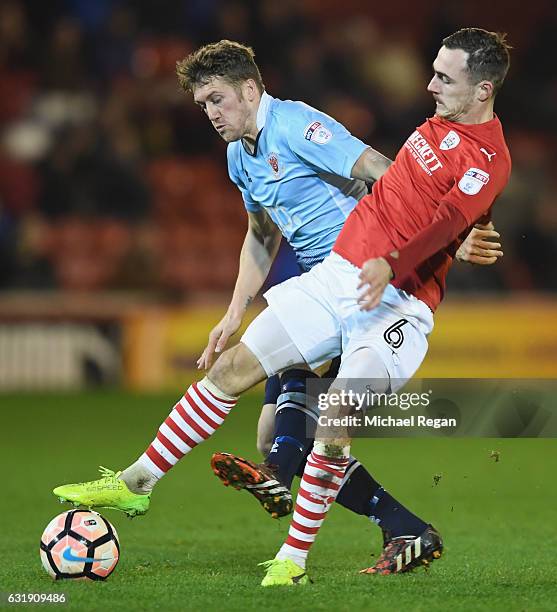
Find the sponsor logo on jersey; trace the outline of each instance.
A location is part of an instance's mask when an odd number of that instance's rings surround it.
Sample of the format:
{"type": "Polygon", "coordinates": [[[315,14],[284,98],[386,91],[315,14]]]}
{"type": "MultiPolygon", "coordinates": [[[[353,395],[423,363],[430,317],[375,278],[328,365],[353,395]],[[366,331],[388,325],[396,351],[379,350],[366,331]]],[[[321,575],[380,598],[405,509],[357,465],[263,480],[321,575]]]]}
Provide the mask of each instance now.
{"type": "Polygon", "coordinates": [[[445,137],[440,144],[440,150],[450,150],[456,148],[460,143],[460,137],[455,131],[451,130],[445,137]]]}
{"type": "Polygon", "coordinates": [[[496,152],[490,153],[484,148],[480,148],[480,152],[484,153],[487,157],[489,162],[491,162],[491,158],[496,155],[496,152]]]}
{"type": "Polygon", "coordinates": [[[270,154],[268,158],[268,162],[271,167],[273,171],[274,176],[277,178],[279,177],[280,171],[278,160],[278,155],[274,152],[270,154]]]}
{"type": "Polygon", "coordinates": [[[425,138],[424,138],[417,129],[408,139],[405,144],[405,146],[410,152],[413,157],[427,174],[430,175],[438,169],[443,167],[439,159],[425,138]]]}
{"type": "Polygon", "coordinates": [[[322,122],[316,121],[306,127],[304,137],[307,140],[314,142],[318,144],[326,144],[332,137],[332,132],[323,126],[322,122]]]}
{"type": "Polygon", "coordinates": [[[482,187],[488,183],[490,177],[488,173],[482,170],[475,168],[469,168],[460,180],[458,184],[459,189],[464,193],[468,195],[476,195],[482,188],[482,187]]]}

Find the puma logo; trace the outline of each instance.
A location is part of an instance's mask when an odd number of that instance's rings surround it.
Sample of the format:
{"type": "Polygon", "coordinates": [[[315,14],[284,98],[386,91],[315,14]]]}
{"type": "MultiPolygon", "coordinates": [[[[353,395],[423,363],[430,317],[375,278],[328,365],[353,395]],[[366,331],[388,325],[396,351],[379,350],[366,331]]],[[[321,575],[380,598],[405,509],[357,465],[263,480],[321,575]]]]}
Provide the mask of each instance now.
{"type": "Polygon", "coordinates": [[[496,152],[490,153],[488,153],[486,149],[482,147],[481,149],[480,147],[480,151],[486,155],[488,159],[489,162],[491,162],[491,158],[496,155],[496,152]]]}

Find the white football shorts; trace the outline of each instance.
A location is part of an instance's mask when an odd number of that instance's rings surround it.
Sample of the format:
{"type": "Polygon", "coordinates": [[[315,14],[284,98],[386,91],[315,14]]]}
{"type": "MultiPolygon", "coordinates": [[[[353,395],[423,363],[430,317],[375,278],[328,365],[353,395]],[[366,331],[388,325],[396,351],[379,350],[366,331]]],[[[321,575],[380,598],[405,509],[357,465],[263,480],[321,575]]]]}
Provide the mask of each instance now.
{"type": "Polygon", "coordinates": [[[362,349],[372,349],[359,354],[378,355],[394,384],[393,392],[413,376],[423,360],[428,348],[427,337],[433,328],[433,315],[428,306],[417,298],[391,285],[387,286],[379,306],[371,311],[361,311],[357,300],[360,293],[358,289],[360,269],[333,252],[322,262],[300,276],[291,278],[267,291],[264,295],[269,305],[248,327],[241,340],[258,358],[269,376],[297,362],[300,354],[312,370],[340,354],[342,359],[339,378],[363,377],[362,367],[351,373],[355,359],[349,358],[362,349]],[[276,317],[279,323],[275,338],[269,325],[276,317]],[[293,349],[289,357],[289,344],[293,349]]]}

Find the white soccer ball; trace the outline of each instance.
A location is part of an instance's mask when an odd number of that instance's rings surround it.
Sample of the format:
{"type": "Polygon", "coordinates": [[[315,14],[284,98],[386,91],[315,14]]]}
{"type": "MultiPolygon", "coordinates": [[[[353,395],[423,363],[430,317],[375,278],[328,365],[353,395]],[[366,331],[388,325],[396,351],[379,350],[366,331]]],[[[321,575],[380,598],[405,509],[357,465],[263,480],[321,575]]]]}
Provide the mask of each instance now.
{"type": "Polygon", "coordinates": [[[43,566],[47,573],[54,579],[76,579],[105,580],[113,571],[118,563],[120,550],[118,535],[116,531],[109,521],[99,514],[93,511],[77,509],[62,513],[52,519],[41,536],[40,547],[40,554],[43,566]]]}

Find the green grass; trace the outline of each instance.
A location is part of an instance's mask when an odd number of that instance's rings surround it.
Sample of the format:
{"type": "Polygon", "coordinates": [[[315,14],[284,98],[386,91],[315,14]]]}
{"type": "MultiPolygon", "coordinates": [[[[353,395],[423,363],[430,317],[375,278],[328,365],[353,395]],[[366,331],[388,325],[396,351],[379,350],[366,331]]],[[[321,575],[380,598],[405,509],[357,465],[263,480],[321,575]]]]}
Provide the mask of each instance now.
{"type": "Polygon", "coordinates": [[[0,592],[66,592],[69,602],[65,609],[86,610],[452,610],[554,610],[557,602],[557,529],[555,525],[557,446],[553,440],[380,439],[355,441],[354,452],[389,490],[438,527],[446,541],[446,555],[428,571],[386,578],[358,575],[356,571],[371,564],[370,552],[380,552],[379,530],[366,519],[334,506],[313,548],[308,569],[315,584],[291,589],[262,589],[259,584],[262,575],[256,563],[272,558],[287,533],[288,521],[272,521],[248,494],[224,488],[211,472],[208,463],[212,451],[231,450],[253,458],[259,395],[246,396],[217,435],[187,457],[157,488],[149,515],[131,521],[116,512],[104,512],[119,531],[123,556],[114,574],[106,583],[52,582],[40,566],[38,539],[49,519],[64,509],[49,492],[57,484],[96,477],[96,466],[123,467],[140,454],[173,404],[172,396],[136,396],[119,393],[95,393],[78,395],[44,395],[0,396],[2,427],[1,457],[3,489],[0,498],[1,541],[0,592]],[[489,457],[491,449],[501,451],[499,463],[489,457]],[[432,482],[435,474],[442,474],[437,486],[432,482]]]}

